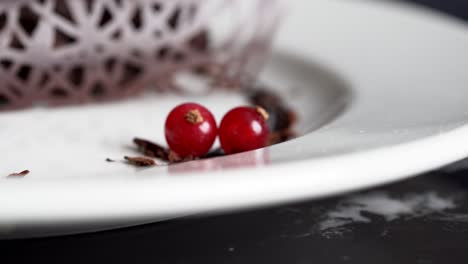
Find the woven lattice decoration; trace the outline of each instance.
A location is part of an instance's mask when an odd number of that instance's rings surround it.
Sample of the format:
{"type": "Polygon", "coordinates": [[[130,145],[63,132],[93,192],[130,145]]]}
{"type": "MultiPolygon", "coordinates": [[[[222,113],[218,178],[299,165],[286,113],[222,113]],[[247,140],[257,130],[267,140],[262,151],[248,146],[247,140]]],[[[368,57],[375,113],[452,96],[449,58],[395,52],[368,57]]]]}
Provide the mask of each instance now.
{"type": "Polygon", "coordinates": [[[23,107],[38,103],[55,104],[75,103],[123,98],[139,92],[148,87],[154,87],[159,90],[177,89],[174,83],[175,74],[209,65],[217,65],[217,74],[233,77],[241,76],[247,72],[254,75],[265,56],[277,19],[277,8],[275,0],[0,0],[0,110],[23,107]],[[220,21],[229,16],[227,27],[220,21]],[[221,37],[215,37],[214,31],[222,31],[221,37]]]}

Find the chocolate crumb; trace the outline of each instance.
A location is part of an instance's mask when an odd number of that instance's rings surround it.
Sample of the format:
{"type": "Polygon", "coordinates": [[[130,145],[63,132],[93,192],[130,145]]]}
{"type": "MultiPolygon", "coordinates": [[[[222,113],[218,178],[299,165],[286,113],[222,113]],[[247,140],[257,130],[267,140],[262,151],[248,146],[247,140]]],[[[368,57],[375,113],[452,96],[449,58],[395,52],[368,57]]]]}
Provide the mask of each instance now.
{"type": "Polygon", "coordinates": [[[154,158],[157,158],[170,163],[175,163],[194,160],[195,159],[192,155],[184,158],[182,158],[176,153],[153,142],[144,139],[138,138],[134,138],[134,142],[138,147],[138,149],[143,155],[154,158]]]}
{"type": "Polygon", "coordinates": [[[8,177],[23,177],[29,174],[30,172],[29,170],[26,170],[22,171],[18,173],[13,173],[8,175],[8,177]]]}
{"type": "Polygon", "coordinates": [[[204,120],[199,110],[198,109],[194,109],[187,112],[185,116],[186,121],[187,121],[192,124],[198,124],[203,122],[204,120]]]}
{"type": "Polygon", "coordinates": [[[269,115],[267,122],[267,124],[271,132],[271,138],[270,143],[275,144],[280,143],[287,140],[291,138],[291,130],[297,119],[296,113],[282,102],[281,98],[273,92],[265,88],[252,88],[252,90],[248,91],[249,101],[253,104],[262,107],[269,115]]]}
{"type": "Polygon", "coordinates": [[[155,161],[152,159],[144,157],[131,157],[125,156],[124,158],[129,164],[140,167],[147,167],[156,165],[155,161]]]}
{"type": "Polygon", "coordinates": [[[256,110],[258,114],[259,113],[264,119],[264,120],[268,120],[269,116],[268,112],[263,108],[260,106],[256,106],[256,110]]]}
{"type": "Polygon", "coordinates": [[[107,157],[105,161],[108,162],[115,162],[115,160],[108,158],[107,157]]]}
{"type": "Polygon", "coordinates": [[[155,158],[158,158],[165,161],[169,161],[169,150],[151,141],[139,138],[134,138],[133,141],[138,147],[138,149],[143,155],[155,158]]]}

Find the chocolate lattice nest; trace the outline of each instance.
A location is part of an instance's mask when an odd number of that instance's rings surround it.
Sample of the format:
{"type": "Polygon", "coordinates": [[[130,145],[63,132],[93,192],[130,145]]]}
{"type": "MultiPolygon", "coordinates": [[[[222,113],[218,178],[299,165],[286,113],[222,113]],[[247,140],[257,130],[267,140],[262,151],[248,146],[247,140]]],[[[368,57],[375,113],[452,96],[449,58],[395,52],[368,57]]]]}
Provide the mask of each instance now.
{"type": "Polygon", "coordinates": [[[234,78],[244,74],[255,75],[264,59],[277,22],[277,0],[14,0],[0,0],[0,110],[21,108],[37,104],[58,105],[125,98],[140,92],[149,86],[161,91],[178,89],[174,82],[174,75],[178,72],[190,70],[208,65],[218,65],[216,74],[234,78]],[[218,22],[216,17],[226,16],[231,12],[230,28],[220,41],[211,41],[211,32],[218,22]],[[239,5],[251,4],[250,13],[243,14],[239,5]]]}

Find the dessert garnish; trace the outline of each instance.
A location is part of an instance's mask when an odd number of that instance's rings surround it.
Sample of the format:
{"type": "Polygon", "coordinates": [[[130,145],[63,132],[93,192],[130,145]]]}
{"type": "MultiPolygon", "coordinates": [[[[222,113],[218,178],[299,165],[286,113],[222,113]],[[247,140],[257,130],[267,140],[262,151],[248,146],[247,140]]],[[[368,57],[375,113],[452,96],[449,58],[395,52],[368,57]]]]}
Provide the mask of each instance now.
{"type": "Polygon", "coordinates": [[[264,109],[260,107],[237,107],[228,112],[222,119],[219,130],[219,137],[222,148],[226,154],[232,154],[262,148],[267,146],[269,139],[270,132],[266,122],[268,115],[264,109]]]}
{"type": "Polygon", "coordinates": [[[185,103],[174,108],[166,119],[165,130],[166,137],[169,148],[149,140],[135,137],[133,141],[142,157],[131,158],[126,162],[138,166],[155,166],[154,160],[145,158],[155,158],[170,164],[208,158],[212,158],[260,148],[283,142],[295,137],[296,135],[292,129],[297,119],[295,112],[285,105],[280,97],[267,89],[256,89],[248,93],[248,100],[253,106],[247,106],[234,108],[225,115],[218,130],[213,116],[208,109],[201,105],[193,103],[185,103]],[[222,146],[209,152],[209,150],[218,135],[222,146]]]}
{"type": "Polygon", "coordinates": [[[169,114],[166,120],[165,127],[165,137],[170,149],[181,159],[190,158],[198,158],[202,157],[209,152],[217,136],[217,128],[215,119],[210,111],[202,105],[194,103],[184,103],[174,108],[169,114]]]}

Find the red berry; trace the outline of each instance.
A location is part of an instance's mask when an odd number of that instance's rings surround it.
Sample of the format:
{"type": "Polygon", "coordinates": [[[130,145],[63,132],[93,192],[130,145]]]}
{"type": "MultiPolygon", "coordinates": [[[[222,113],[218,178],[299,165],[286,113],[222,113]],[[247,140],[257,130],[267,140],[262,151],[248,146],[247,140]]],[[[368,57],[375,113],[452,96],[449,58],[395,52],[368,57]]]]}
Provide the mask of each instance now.
{"type": "Polygon", "coordinates": [[[219,134],[221,146],[225,153],[228,154],[237,153],[252,150],[265,147],[267,145],[269,137],[269,130],[266,121],[268,117],[267,113],[262,108],[244,107],[237,107],[227,113],[224,117],[220,125],[219,134]]]}
{"type": "Polygon", "coordinates": [[[166,120],[165,127],[165,134],[166,140],[171,150],[177,154],[182,158],[191,157],[195,158],[204,156],[210,150],[217,136],[217,128],[215,119],[209,110],[199,104],[193,103],[185,103],[174,108],[169,114],[166,120]]]}

